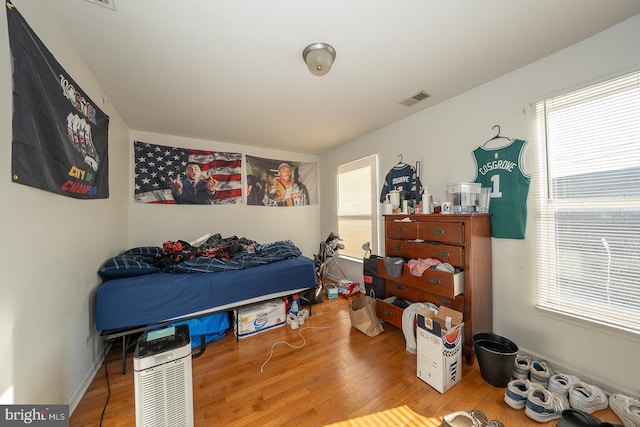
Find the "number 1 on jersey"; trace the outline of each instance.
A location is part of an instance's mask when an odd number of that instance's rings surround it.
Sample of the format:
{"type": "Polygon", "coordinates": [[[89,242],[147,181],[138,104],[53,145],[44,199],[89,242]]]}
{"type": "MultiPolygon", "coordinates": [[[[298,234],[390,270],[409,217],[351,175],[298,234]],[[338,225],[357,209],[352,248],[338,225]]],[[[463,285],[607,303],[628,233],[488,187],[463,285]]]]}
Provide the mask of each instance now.
{"type": "Polygon", "coordinates": [[[500,191],[500,176],[496,174],[491,176],[492,187],[491,198],[498,198],[502,197],[502,193],[500,191]]]}

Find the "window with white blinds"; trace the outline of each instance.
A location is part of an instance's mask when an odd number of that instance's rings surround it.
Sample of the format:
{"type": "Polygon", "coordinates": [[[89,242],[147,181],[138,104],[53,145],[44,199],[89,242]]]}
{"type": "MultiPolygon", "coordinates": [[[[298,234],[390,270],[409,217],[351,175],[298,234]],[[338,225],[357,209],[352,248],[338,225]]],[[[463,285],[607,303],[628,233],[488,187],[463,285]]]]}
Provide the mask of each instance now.
{"type": "Polygon", "coordinates": [[[636,71],[607,81],[532,104],[532,118],[535,152],[534,217],[536,256],[537,304],[540,308],[640,334],[640,72],[636,71]]]}
{"type": "Polygon", "coordinates": [[[371,248],[375,250],[378,246],[377,232],[378,228],[377,195],[377,155],[372,155],[355,161],[338,166],[338,210],[337,214],[338,220],[338,233],[342,239],[345,248],[339,251],[340,255],[363,259],[364,254],[363,243],[371,242],[371,248]]]}

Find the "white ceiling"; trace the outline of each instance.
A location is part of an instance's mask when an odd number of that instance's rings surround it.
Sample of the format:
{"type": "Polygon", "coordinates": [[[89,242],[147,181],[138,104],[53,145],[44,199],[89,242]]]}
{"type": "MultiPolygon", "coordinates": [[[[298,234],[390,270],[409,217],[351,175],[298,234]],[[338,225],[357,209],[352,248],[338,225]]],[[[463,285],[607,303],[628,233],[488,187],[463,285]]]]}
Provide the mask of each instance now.
{"type": "Polygon", "coordinates": [[[336,0],[115,0],[116,12],[84,0],[35,0],[61,27],[103,87],[107,98],[117,109],[131,129],[312,154],[321,153],[489,81],[593,35],[640,12],[639,0],[336,0]],[[337,58],[329,74],[320,78],[309,73],[302,59],[303,47],[314,42],[327,42],[337,50],[337,58]],[[431,97],[408,108],[400,103],[423,89],[431,97]]]}

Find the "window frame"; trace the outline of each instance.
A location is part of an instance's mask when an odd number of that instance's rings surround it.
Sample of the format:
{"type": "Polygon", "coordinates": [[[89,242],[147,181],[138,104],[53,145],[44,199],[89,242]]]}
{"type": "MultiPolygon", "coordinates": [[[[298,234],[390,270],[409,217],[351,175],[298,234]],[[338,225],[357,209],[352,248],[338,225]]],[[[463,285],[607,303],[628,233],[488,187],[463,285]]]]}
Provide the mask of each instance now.
{"type": "MultiPolygon", "coordinates": [[[[340,164],[336,169],[336,200],[337,232],[341,234],[341,221],[369,221],[370,225],[370,235],[368,239],[356,245],[353,249],[348,251],[352,254],[346,254],[343,249],[338,251],[338,257],[355,261],[362,261],[364,255],[364,250],[360,248],[366,241],[370,242],[371,250],[376,254],[379,249],[379,208],[377,200],[378,188],[378,154],[371,154],[355,160],[340,164]],[[341,213],[341,178],[343,175],[363,168],[372,168],[369,175],[370,203],[370,213],[366,214],[349,214],[341,213]],[[356,252],[361,252],[363,256],[354,256],[356,252]]],[[[350,245],[346,242],[345,249],[350,245]]]]}
{"type": "MultiPolygon", "coordinates": [[[[635,188],[629,196],[626,189],[619,194],[605,195],[596,188],[607,177],[597,176],[602,172],[615,174],[621,185],[634,182],[633,175],[639,167],[629,160],[631,174],[625,177],[625,169],[597,169],[592,162],[580,158],[577,146],[571,160],[573,167],[566,160],[558,173],[556,157],[551,154],[560,139],[569,137],[556,136],[557,129],[549,118],[554,112],[563,111],[572,112],[594,100],[603,101],[611,100],[621,93],[629,93],[628,103],[617,102],[602,110],[594,108],[596,112],[621,111],[620,107],[631,107],[630,124],[632,129],[625,152],[631,158],[640,158],[640,125],[636,115],[640,108],[640,69],[585,86],[562,94],[531,102],[531,118],[534,153],[534,200],[536,307],[543,311],[585,322],[640,335],[640,267],[622,262],[640,253],[640,193],[635,188]],[[606,285],[597,281],[603,276],[608,277],[612,272],[618,275],[614,282],[605,278],[606,285]],[[602,236],[602,248],[595,248],[593,237],[602,236]],[[606,272],[598,271],[602,266],[603,253],[607,254],[606,272]],[[577,173],[584,164],[591,166],[581,174],[577,173]],[[621,277],[636,278],[623,282],[625,286],[621,286],[621,277]],[[618,246],[616,250],[608,244],[615,240],[618,246]],[[586,279],[590,270],[593,275],[588,284],[586,279]],[[583,284],[571,274],[582,277],[583,284]],[[590,178],[592,183],[592,188],[586,183],[590,178]],[[575,184],[580,178],[585,182],[575,184]],[[561,185],[569,185],[566,191],[561,185]],[[583,237],[582,241],[573,237],[583,237]]],[[[620,136],[603,133],[606,137],[594,137],[593,141],[600,139],[602,144],[588,147],[611,152],[604,158],[614,159],[619,151],[604,145],[620,136]]],[[[580,129],[581,114],[576,114],[562,124],[570,123],[580,129]]]]}

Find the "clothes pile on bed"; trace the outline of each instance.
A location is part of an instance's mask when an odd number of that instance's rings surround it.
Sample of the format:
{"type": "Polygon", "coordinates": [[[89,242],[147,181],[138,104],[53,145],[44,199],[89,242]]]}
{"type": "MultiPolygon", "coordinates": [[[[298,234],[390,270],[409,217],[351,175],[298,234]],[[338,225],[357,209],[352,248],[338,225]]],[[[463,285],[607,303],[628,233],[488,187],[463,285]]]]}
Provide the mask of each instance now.
{"type": "Polygon", "coordinates": [[[204,243],[196,246],[182,240],[165,242],[162,247],[150,246],[132,248],[120,254],[105,261],[99,269],[98,274],[106,279],[137,276],[161,271],[169,273],[175,273],[216,272],[242,269],[297,257],[301,255],[301,251],[289,240],[264,244],[245,238],[232,237],[224,238],[218,233],[208,238],[204,243]]]}

